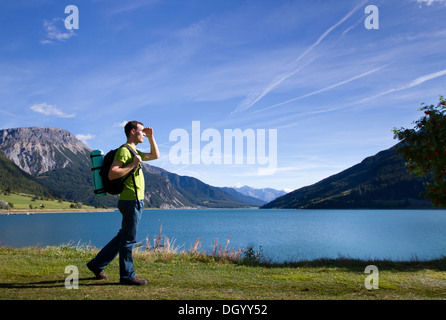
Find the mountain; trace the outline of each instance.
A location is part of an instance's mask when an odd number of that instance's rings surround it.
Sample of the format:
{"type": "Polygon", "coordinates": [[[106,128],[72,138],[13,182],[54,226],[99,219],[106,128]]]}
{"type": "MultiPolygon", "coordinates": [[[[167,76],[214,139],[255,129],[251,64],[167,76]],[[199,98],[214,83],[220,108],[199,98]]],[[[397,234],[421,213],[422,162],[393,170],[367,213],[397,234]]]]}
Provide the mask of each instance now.
{"type": "Polygon", "coordinates": [[[147,190],[151,190],[152,184],[157,184],[158,191],[155,195],[151,194],[146,191],[146,198],[149,202],[149,204],[164,208],[173,207],[196,207],[219,208],[236,208],[254,206],[259,206],[262,204],[255,198],[235,194],[226,188],[222,188],[210,186],[195,178],[186,176],[180,176],[157,167],[144,163],[143,167],[145,170],[145,177],[149,176],[148,181],[147,190]],[[156,202],[160,197],[164,203],[161,206],[156,202]],[[157,183],[160,178],[164,180],[164,185],[157,183]],[[165,188],[161,189],[162,185],[165,188]]]}
{"type": "Polygon", "coordinates": [[[250,204],[253,206],[259,206],[263,205],[267,203],[267,201],[264,201],[256,197],[247,195],[244,194],[239,192],[236,188],[224,187],[222,189],[231,194],[240,200],[241,200],[250,204]]]}
{"type": "MultiPolygon", "coordinates": [[[[90,157],[91,149],[69,132],[63,129],[34,127],[32,128],[20,128],[0,130],[0,150],[22,170],[32,175],[39,183],[47,188],[56,196],[75,201],[97,206],[116,206],[118,197],[108,195],[104,197],[96,197],[93,192],[93,187],[90,157]]],[[[177,175],[156,167],[144,163],[143,167],[146,184],[145,198],[147,206],[159,208],[197,208],[201,207],[210,208],[222,207],[229,208],[251,207],[251,204],[240,199],[222,189],[208,185],[195,178],[177,175]]]]}
{"type": "Polygon", "coordinates": [[[0,150],[23,171],[31,175],[43,186],[51,192],[53,196],[97,206],[116,206],[115,197],[109,196],[101,198],[94,197],[90,160],[89,155],[92,150],[67,130],[57,128],[39,127],[31,127],[29,128],[17,128],[0,130],[0,150]]]}
{"type": "Polygon", "coordinates": [[[433,206],[419,194],[424,191],[424,185],[428,179],[415,176],[409,173],[402,156],[396,153],[396,145],[375,155],[365,159],[360,163],[339,173],[329,177],[315,184],[298,189],[283,196],[261,207],[265,208],[324,209],[357,209],[368,208],[373,209],[390,208],[429,208],[433,206]]]}
{"type": "Polygon", "coordinates": [[[281,196],[286,194],[286,192],[282,190],[278,190],[270,188],[261,188],[261,189],[249,187],[250,186],[244,186],[240,187],[234,187],[234,190],[244,195],[257,198],[267,203],[281,196]]]}
{"type": "Polygon", "coordinates": [[[38,182],[36,178],[27,173],[22,170],[13,162],[6,157],[2,151],[0,151],[0,189],[6,191],[16,193],[20,193],[31,194],[36,196],[51,197],[53,193],[47,188],[38,182]]]}
{"type": "Polygon", "coordinates": [[[75,165],[85,166],[90,164],[89,155],[92,150],[74,136],[69,132],[62,129],[42,127],[32,127],[30,128],[19,128],[0,130],[0,149],[5,153],[6,157],[13,161],[19,167],[24,171],[35,176],[52,170],[64,168],[75,165]]]}

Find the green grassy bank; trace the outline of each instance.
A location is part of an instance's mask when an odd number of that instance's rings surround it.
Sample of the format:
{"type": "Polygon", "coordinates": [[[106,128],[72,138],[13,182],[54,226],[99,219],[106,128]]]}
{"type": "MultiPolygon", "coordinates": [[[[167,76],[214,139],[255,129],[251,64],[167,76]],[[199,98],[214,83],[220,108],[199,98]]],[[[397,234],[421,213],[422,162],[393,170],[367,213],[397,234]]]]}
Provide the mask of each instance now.
{"type": "Polygon", "coordinates": [[[235,260],[203,254],[196,251],[182,252],[145,251],[135,252],[135,269],[138,276],[148,280],[148,286],[132,287],[119,285],[119,267],[117,258],[105,269],[110,279],[98,281],[92,278],[92,274],[85,265],[97,252],[97,248],[61,246],[57,247],[16,249],[10,248],[0,248],[0,299],[62,300],[71,300],[98,299],[102,300],[167,299],[191,300],[206,299],[214,300],[223,299],[254,300],[351,299],[446,299],[446,257],[438,260],[426,261],[393,262],[389,261],[365,261],[349,259],[306,261],[287,264],[263,264],[250,257],[240,258],[235,260]],[[68,290],[65,286],[65,280],[69,273],[65,273],[65,268],[70,265],[78,267],[80,288],[68,290]],[[379,288],[370,290],[365,288],[365,280],[370,274],[365,273],[366,265],[375,265],[379,271],[379,288]]]}
{"type": "Polygon", "coordinates": [[[63,212],[82,212],[105,211],[113,211],[114,209],[95,208],[95,207],[71,201],[66,201],[54,199],[45,199],[41,197],[37,197],[32,195],[18,194],[0,194],[0,200],[2,200],[10,206],[10,209],[0,208],[0,214],[15,214],[40,213],[63,212]]]}
{"type": "Polygon", "coordinates": [[[95,209],[94,207],[82,204],[82,205],[73,202],[54,199],[44,199],[40,197],[36,197],[32,195],[18,194],[0,194],[0,199],[7,203],[12,204],[11,212],[29,211],[31,212],[36,211],[36,212],[48,210],[66,210],[80,208],[87,210],[95,209]]]}

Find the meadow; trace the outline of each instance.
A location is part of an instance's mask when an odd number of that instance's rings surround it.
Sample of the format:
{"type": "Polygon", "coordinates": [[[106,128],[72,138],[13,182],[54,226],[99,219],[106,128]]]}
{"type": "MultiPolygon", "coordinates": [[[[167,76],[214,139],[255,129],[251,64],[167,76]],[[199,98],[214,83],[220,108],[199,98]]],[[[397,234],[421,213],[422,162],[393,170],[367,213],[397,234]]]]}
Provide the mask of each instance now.
{"type": "Polygon", "coordinates": [[[269,300],[446,300],[446,257],[428,261],[397,261],[375,260],[367,261],[345,258],[276,263],[262,260],[261,253],[250,250],[231,251],[217,244],[212,253],[206,253],[199,250],[199,244],[187,251],[179,251],[166,240],[161,248],[156,242],[134,251],[135,267],[137,276],[148,280],[148,285],[140,287],[124,286],[119,284],[119,266],[117,258],[106,269],[109,280],[96,280],[85,264],[96,255],[99,249],[86,245],[67,245],[55,247],[0,248],[0,300],[7,300],[269,300]],[[375,265],[379,271],[379,282],[377,289],[367,289],[366,282],[369,275],[364,269],[369,265],[375,265]],[[78,289],[68,289],[74,285],[72,269],[74,265],[78,278],[78,289]]]}
{"type": "MultiPolygon", "coordinates": [[[[31,195],[21,194],[9,194],[1,194],[0,199],[12,205],[11,210],[2,210],[6,212],[16,213],[39,212],[49,212],[53,211],[57,212],[66,211],[74,211],[78,210],[87,211],[93,211],[96,209],[94,207],[83,204],[77,203],[71,201],[52,199],[48,199],[31,195]]],[[[102,211],[106,211],[103,208],[102,211]]]]}

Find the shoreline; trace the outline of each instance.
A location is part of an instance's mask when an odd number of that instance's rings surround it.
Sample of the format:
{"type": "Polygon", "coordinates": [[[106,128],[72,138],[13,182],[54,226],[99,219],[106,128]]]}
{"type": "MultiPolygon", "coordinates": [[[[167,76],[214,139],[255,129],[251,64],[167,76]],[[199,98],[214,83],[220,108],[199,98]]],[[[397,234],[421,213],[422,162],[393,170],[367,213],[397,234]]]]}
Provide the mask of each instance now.
{"type": "Polygon", "coordinates": [[[0,211],[0,215],[29,215],[45,213],[68,213],[89,212],[112,212],[118,210],[115,208],[103,209],[105,208],[99,209],[94,208],[92,209],[78,209],[70,208],[68,209],[13,209],[5,211],[0,211]]]}

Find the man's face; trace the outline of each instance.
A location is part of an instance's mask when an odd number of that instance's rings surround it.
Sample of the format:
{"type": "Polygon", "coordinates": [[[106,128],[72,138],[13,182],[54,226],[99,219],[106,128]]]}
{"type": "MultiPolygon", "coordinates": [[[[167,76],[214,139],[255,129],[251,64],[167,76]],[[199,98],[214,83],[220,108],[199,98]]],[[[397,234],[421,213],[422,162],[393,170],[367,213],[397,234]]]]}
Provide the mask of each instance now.
{"type": "Polygon", "coordinates": [[[146,135],[147,134],[143,131],[144,127],[140,124],[138,124],[135,132],[135,136],[137,140],[139,143],[143,143],[146,135]]]}

